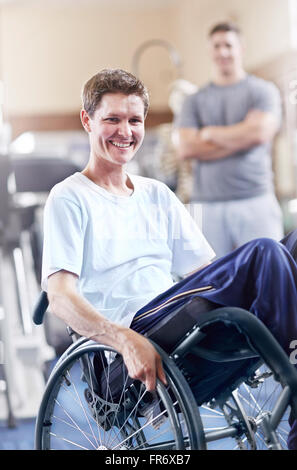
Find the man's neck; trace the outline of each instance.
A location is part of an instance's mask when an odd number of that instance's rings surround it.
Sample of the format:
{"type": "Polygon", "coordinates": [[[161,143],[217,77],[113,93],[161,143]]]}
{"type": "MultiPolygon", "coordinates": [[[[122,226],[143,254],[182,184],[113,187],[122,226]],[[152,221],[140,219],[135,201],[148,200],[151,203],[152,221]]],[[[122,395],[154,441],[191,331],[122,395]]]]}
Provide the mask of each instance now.
{"type": "Polygon", "coordinates": [[[233,71],[229,73],[224,73],[218,72],[215,74],[213,82],[217,85],[223,86],[230,85],[237,83],[242,80],[246,77],[246,72],[242,69],[238,69],[240,70],[233,71]]]}
{"type": "Polygon", "coordinates": [[[111,193],[117,195],[130,196],[133,192],[133,185],[131,181],[122,167],[120,171],[107,172],[99,171],[90,162],[82,172],[83,174],[96,184],[111,193]]]}

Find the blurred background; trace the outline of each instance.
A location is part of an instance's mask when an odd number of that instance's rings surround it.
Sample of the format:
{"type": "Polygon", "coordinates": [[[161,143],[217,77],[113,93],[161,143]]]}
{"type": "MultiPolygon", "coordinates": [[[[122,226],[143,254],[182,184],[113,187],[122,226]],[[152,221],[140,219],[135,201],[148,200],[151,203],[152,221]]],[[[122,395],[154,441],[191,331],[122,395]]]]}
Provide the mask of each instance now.
{"type": "Polygon", "coordinates": [[[297,0],[0,0],[0,449],[33,449],[34,421],[50,366],[70,342],[64,327],[49,317],[43,326],[33,326],[31,316],[39,292],[42,234],[42,211],[48,192],[55,183],[72,173],[83,168],[88,158],[88,135],[82,130],[79,117],[81,88],[85,81],[102,68],[122,68],[138,75],[150,90],[151,105],[146,124],[147,131],[144,143],[129,171],[163,180],[174,190],[184,203],[188,202],[191,189],[191,167],[177,163],[171,140],[172,122],[184,96],[206,83],[210,78],[211,65],[207,50],[207,31],[218,21],[231,20],[239,24],[243,32],[246,45],[244,66],[247,71],[275,83],[281,91],[283,111],[283,125],[274,142],[273,155],[276,194],[283,211],[286,233],[297,226],[297,0]]]}

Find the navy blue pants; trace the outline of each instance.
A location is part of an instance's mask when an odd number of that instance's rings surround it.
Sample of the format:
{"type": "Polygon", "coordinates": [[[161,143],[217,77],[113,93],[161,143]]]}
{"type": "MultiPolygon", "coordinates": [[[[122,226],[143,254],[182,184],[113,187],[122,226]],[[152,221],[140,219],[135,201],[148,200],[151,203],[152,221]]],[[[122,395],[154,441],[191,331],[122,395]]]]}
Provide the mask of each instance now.
{"type": "MultiPolygon", "coordinates": [[[[243,308],[256,315],[268,328],[289,356],[291,342],[297,339],[297,264],[288,249],[283,244],[267,238],[262,238],[251,241],[227,255],[215,261],[208,266],[177,283],[171,288],[157,297],[137,312],[130,327],[143,334],[147,332],[163,318],[191,297],[202,297],[220,306],[231,306],[243,308]]],[[[296,421],[291,420],[292,429],[290,437],[289,448],[297,448],[297,426],[296,421]]]]}

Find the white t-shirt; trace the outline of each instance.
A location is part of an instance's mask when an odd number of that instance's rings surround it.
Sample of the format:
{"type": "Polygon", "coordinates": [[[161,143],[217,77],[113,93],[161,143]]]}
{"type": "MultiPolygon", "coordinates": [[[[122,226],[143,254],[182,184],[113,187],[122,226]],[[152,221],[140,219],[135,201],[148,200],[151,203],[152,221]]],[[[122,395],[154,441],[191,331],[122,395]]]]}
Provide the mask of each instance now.
{"type": "Polygon", "coordinates": [[[134,186],[133,194],[129,197],[113,195],[80,173],[75,173],[53,188],[47,201],[44,212],[44,243],[42,277],[42,288],[47,291],[47,280],[48,276],[62,269],[74,273],[78,276],[80,293],[103,315],[113,322],[129,326],[136,312],[155,297],[173,285],[172,273],[182,276],[210,261],[214,253],[188,212],[170,189],[164,184],[155,180],[139,176],[128,175],[134,186]]]}

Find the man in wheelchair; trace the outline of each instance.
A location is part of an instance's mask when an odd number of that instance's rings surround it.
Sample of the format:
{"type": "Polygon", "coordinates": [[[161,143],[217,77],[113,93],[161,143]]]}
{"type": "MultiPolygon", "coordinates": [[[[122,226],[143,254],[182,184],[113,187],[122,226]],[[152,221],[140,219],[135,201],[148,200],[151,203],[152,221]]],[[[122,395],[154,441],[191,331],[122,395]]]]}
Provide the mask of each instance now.
{"type": "MultiPolygon", "coordinates": [[[[258,317],[270,330],[289,356],[291,342],[297,339],[297,272],[294,258],[284,244],[265,238],[251,241],[223,258],[211,262],[215,254],[184,206],[164,184],[148,178],[127,173],[126,166],[133,158],[144,138],[144,124],[149,104],[147,89],[136,77],[122,70],[102,70],[85,83],[82,95],[81,122],[90,140],[90,159],[84,170],[67,178],[52,189],[44,211],[44,243],[42,287],[47,292],[51,311],[63,320],[78,334],[113,347],[122,355],[130,377],[142,381],[148,391],[155,390],[156,378],[167,384],[160,356],[144,334],[161,324],[162,320],[191,299],[199,299],[201,307],[197,308],[195,315],[199,316],[207,304],[213,307],[232,306],[246,309],[258,317]],[[173,275],[183,279],[174,283],[173,275]]],[[[165,336],[172,334],[182,337],[186,332],[187,323],[179,320],[176,331],[166,332],[165,336]]],[[[297,446],[296,420],[293,424],[290,440],[291,449],[297,446]]]]}

